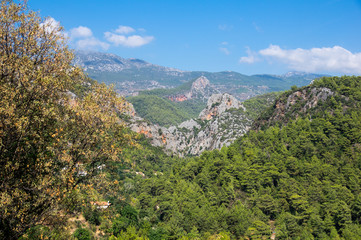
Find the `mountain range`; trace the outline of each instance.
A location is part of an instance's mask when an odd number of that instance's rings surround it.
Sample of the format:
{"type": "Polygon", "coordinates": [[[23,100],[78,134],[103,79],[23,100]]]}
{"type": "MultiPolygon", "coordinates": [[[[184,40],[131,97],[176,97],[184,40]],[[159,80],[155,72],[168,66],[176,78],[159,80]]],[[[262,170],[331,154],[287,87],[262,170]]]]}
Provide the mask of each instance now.
{"type": "Polygon", "coordinates": [[[248,76],[234,71],[211,72],[203,71],[186,71],[157,65],[138,59],[131,58],[127,59],[121,57],[114,54],[96,52],[78,51],[75,54],[74,64],[82,67],[89,76],[94,79],[107,84],[114,84],[116,91],[122,95],[127,96],[137,95],[140,91],[161,88],[173,88],[203,76],[209,80],[212,87],[221,93],[227,93],[231,94],[241,101],[256,95],[274,91],[281,91],[289,89],[292,85],[301,86],[308,85],[313,79],[321,77],[326,75],[298,72],[291,72],[281,75],[260,74],[248,76]]]}

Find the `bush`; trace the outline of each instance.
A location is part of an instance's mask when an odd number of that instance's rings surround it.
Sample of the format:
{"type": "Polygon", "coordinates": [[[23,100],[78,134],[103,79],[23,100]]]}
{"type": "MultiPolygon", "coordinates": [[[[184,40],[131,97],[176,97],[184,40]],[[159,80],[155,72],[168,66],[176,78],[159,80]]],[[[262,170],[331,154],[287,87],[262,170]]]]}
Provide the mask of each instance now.
{"type": "Polygon", "coordinates": [[[83,210],[83,213],[86,220],[90,223],[99,226],[101,222],[100,217],[100,213],[98,209],[93,209],[89,207],[83,210]]]}
{"type": "Polygon", "coordinates": [[[91,234],[90,230],[83,228],[79,228],[74,232],[73,236],[77,239],[80,240],[89,240],[93,239],[92,232],[91,234]]]}

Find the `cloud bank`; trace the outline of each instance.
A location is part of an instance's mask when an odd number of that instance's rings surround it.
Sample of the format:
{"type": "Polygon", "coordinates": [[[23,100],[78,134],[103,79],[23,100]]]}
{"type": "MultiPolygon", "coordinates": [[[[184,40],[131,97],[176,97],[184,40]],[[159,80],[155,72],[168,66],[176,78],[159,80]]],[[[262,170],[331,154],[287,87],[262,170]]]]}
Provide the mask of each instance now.
{"type": "Polygon", "coordinates": [[[119,45],[127,47],[139,47],[147,44],[153,41],[154,37],[152,36],[148,36],[132,35],[130,36],[120,35],[113,33],[109,32],[105,32],[104,34],[105,38],[108,42],[112,43],[116,46],[120,46],[119,45]]]}
{"type": "Polygon", "coordinates": [[[121,25],[114,31],[120,34],[128,34],[132,32],[136,32],[135,31],[132,27],[127,26],[123,26],[121,25]]]}
{"type": "Polygon", "coordinates": [[[101,48],[101,49],[106,50],[110,47],[110,44],[103,42],[99,40],[94,37],[90,37],[88,38],[76,40],[75,46],[77,49],[84,50],[95,50],[101,48]]]}
{"type": "Polygon", "coordinates": [[[283,49],[277,45],[271,45],[267,48],[261,50],[257,53],[249,51],[248,56],[239,58],[241,63],[252,63],[256,62],[258,56],[263,58],[271,62],[280,62],[285,64],[290,68],[297,71],[314,72],[328,72],[350,74],[361,74],[361,52],[357,53],[353,53],[346,49],[339,46],[318,48],[304,49],[300,48],[294,49],[283,49]]]}
{"type": "Polygon", "coordinates": [[[224,24],[219,24],[218,27],[219,30],[224,31],[230,31],[234,28],[233,27],[232,25],[224,24]]]}
{"type": "MultiPolygon", "coordinates": [[[[104,33],[104,41],[99,39],[94,36],[92,31],[90,28],[83,26],[76,27],[71,29],[68,33],[70,44],[74,46],[76,49],[83,50],[106,50],[112,46],[116,47],[120,46],[133,48],[140,47],[149,43],[154,40],[154,36],[142,36],[138,34],[128,35],[128,34],[136,32],[136,31],[133,27],[120,25],[116,30],[112,31],[108,31],[104,33]]],[[[141,28],[140,32],[145,32],[145,30],[141,28]]]]}
{"type": "Polygon", "coordinates": [[[218,49],[226,55],[230,55],[230,50],[229,52],[228,48],[224,47],[221,47],[218,49]]]}
{"type": "Polygon", "coordinates": [[[111,45],[98,39],[94,37],[92,32],[90,28],[84,26],[80,26],[70,30],[68,34],[69,36],[70,44],[74,46],[76,49],[83,50],[100,50],[98,49],[107,50],[110,46],[111,45]]]}
{"type": "Polygon", "coordinates": [[[92,31],[88,28],[83,26],[79,26],[79,27],[71,29],[70,32],[70,37],[73,38],[81,38],[92,37],[93,35],[92,31]]]}

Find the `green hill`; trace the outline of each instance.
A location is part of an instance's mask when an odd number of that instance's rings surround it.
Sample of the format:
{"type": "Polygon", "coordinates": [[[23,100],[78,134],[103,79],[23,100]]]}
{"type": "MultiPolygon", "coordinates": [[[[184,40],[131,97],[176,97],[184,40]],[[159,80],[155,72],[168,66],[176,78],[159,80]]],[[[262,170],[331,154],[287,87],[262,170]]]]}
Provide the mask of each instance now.
{"type": "Polygon", "coordinates": [[[165,126],[176,125],[182,122],[192,118],[200,113],[197,113],[198,109],[193,109],[192,102],[182,103],[174,103],[170,101],[157,96],[151,95],[138,95],[140,96],[126,98],[128,101],[132,103],[138,114],[143,118],[153,123],[161,126],[165,126]]]}
{"type": "Polygon", "coordinates": [[[196,97],[189,99],[185,101],[178,102],[169,100],[168,97],[175,96],[184,95],[191,91],[192,85],[197,79],[193,80],[185,83],[175,88],[165,89],[155,89],[151,90],[141,91],[138,96],[128,97],[127,100],[132,103],[137,113],[143,118],[153,123],[158,125],[167,127],[171,125],[177,125],[182,122],[193,118],[197,118],[199,114],[203,109],[206,105],[206,101],[202,98],[196,97]]]}

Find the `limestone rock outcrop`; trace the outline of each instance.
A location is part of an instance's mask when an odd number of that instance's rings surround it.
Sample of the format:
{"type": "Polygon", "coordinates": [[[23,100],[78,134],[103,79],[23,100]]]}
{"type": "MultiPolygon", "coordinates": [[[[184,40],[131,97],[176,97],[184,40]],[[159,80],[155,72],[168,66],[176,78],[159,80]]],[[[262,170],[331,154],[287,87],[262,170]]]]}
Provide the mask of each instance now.
{"type": "Polygon", "coordinates": [[[207,107],[199,114],[199,118],[202,120],[209,120],[213,118],[215,116],[219,116],[227,110],[234,108],[236,109],[241,108],[245,111],[246,110],[240,101],[239,101],[234,97],[227,93],[223,93],[225,94],[215,94],[211,96],[208,100],[207,107]]]}

